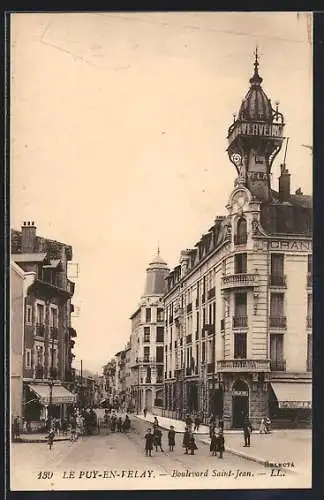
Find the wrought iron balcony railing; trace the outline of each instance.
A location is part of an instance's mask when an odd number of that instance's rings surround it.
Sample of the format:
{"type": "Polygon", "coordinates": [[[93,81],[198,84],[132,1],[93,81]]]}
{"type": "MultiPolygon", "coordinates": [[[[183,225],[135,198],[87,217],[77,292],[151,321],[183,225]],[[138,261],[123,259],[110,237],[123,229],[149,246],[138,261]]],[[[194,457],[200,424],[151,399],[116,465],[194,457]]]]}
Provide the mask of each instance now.
{"type": "Polygon", "coordinates": [[[279,275],[271,274],[269,278],[270,278],[270,286],[279,287],[285,287],[287,286],[286,281],[286,276],[284,275],[279,275]]]}
{"type": "Polygon", "coordinates": [[[36,335],[42,337],[44,337],[45,331],[45,325],[41,323],[37,323],[36,326],[36,335]]]}
{"type": "Polygon", "coordinates": [[[239,245],[246,244],[247,242],[247,235],[245,234],[243,235],[234,235],[234,245],[239,245]]]}
{"type": "Polygon", "coordinates": [[[271,371],[286,371],[286,360],[270,360],[270,367],[271,371]]]}
{"type": "Polygon", "coordinates": [[[284,316],[270,316],[269,320],[270,326],[270,327],[275,328],[281,328],[286,329],[287,325],[287,318],[284,316]]]}
{"type": "Polygon", "coordinates": [[[233,328],[247,328],[248,326],[248,318],[245,314],[244,316],[233,316],[233,328]]]}

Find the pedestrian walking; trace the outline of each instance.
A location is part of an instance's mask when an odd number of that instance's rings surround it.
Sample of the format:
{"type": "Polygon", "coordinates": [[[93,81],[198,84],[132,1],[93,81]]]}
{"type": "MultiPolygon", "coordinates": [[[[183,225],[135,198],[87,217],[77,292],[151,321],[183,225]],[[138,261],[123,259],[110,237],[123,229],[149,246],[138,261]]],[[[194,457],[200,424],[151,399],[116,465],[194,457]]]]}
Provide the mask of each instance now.
{"type": "Polygon", "coordinates": [[[266,433],[265,420],[266,419],[262,418],[260,423],[259,432],[261,434],[266,433]]]}
{"type": "Polygon", "coordinates": [[[188,413],[185,420],[185,424],[188,429],[188,431],[190,431],[191,433],[192,427],[192,422],[193,424],[191,416],[188,413]]]}
{"type": "Polygon", "coordinates": [[[145,408],[144,407],[143,412],[144,418],[146,418],[147,413],[147,409],[145,408]]]}
{"type": "Polygon", "coordinates": [[[212,437],[215,433],[216,425],[214,421],[211,421],[209,424],[209,435],[211,439],[212,437]]]}
{"type": "Polygon", "coordinates": [[[145,455],[148,456],[152,456],[151,454],[153,447],[153,435],[151,432],[151,428],[147,429],[147,433],[145,435],[145,455]]]}
{"type": "Polygon", "coordinates": [[[54,442],[55,432],[56,431],[52,428],[49,432],[48,436],[46,437],[49,448],[49,450],[51,450],[54,442]]]}
{"type": "Polygon", "coordinates": [[[198,448],[196,444],[195,439],[195,438],[193,433],[190,433],[189,440],[189,448],[191,453],[190,454],[192,455],[196,454],[194,453],[198,448]]]}
{"type": "Polygon", "coordinates": [[[198,414],[195,416],[194,425],[194,431],[199,431],[200,423],[201,423],[200,416],[198,414]]]}
{"type": "Polygon", "coordinates": [[[267,433],[271,433],[271,421],[269,417],[266,417],[264,421],[265,427],[265,432],[267,433]]]}
{"type": "Polygon", "coordinates": [[[16,416],[13,423],[13,440],[14,440],[18,439],[20,435],[20,431],[19,416],[16,416]]]}
{"type": "Polygon", "coordinates": [[[250,447],[250,435],[252,431],[252,426],[248,416],[247,415],[244,417],[243,424],[244,442],[244,447],[250,447]]]}
{"type": "Polygon", "coordinates": [[[122,419],[120,416],[117,421],[117,430],[118,432],[122,432],[123,428],[123,424],[122,419]]]}
{"type": "Polygon", "coordinates": [[[159,425],[159,423],[157,417],[155,416],[154,418],[153,427],[158,427],[159,425]]]}
{"type": "Polygon", "coordinates": [[[161,429],[157,426],[156,426],[153,433],[154,445],[157,453],[159,447],[161,452],[165,452],[164,451],[162,447],[162,433],[161,429]]]}
{"type": "Polygon", "coordinates": [[[210,451],[213,457],[217,455],[217,437],[215,433],[213,433],[212,437],[211,435],[210,451]]]}
{"type": "Polygon", "coordinates": [[[225,441],[224,437],[223,432],[224,431],[220,430],[219,431],[216,438],[217,440],[216,446],[217,450],[219,453],[219,458],[222,459],[223,459],[223,454],[225,450],[225,441]]]}
{"type": "Polygon", "coordinates": [[[129,418],[127,414],[126,413],[125,419],[123,424],[123,428],[126,433],[129,429],[130,430],[131,423],[129,418]]]}
{"type": "Polygon", "coordinates": [[[75,441],[77,439],[76,428],[77,426],[76,421],[76,417],[74,416],[72,416],[70,421],[71,435],[71,441],[75,441]]]}
{"type": "Polygon", "coordinates": [[[114,432],[115,432],[116,429],[117,417],[113,414],[111,418],[111,431],[114,432]]]}
{"type": "Polygon", "coordinates": [[[183,448],[185,448],[185,454],[188,454],[189,446],[190,435],[188,427],[186,427],[185,430],[183,438],[183,448]]]}
{"type": "Polygon", "coordinates": [[[168,432],[168,440],[169,450],[172,451],[173,451],[175,444],[175,433],[174,426],[170,426],[170,428],[168,432]]]}

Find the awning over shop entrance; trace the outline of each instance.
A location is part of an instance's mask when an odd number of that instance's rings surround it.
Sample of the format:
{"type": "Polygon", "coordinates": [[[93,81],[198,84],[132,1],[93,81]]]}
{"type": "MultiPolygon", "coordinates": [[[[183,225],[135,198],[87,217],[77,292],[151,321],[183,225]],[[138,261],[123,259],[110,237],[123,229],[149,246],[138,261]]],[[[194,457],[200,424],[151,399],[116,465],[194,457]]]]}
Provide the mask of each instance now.
{"type": "Polygon", "coordinates": [[[279,408],[284,409],[295,409],[299,408],[310,409],[312,408],[312,384],[303,382],[271,382],[271,385],[276,396],[279,404],[279,408]]]}
{"type": "MultiPolygon", "coordinates": [[[[76,396],[77,395],[73,394],[64,387],[60,385],[54,385],[52,389],[52,404],[62,404],[67,403],[67,404],[76,402],[76,396]]],[[[29,387],[38,397],[43,405],[48,405],[50,401],[50,386],[47,384],[30,384],[29,387]]]]}

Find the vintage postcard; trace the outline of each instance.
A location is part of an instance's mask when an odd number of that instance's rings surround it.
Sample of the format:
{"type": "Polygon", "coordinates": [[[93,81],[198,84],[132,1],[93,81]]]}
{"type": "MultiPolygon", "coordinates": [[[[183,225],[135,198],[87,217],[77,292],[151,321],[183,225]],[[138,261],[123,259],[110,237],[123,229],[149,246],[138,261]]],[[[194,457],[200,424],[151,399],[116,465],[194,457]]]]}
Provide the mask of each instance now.
{"type": "Polygon", "coordinates": [[[35,13],[10,14],[10,159],[11,185],[10,297],[11,311],[10,344],[10,489],[15,491],[46,490],[279,489],[311,487],[312,417],[312,169],[313,15],[300,12],[177,12],[35,13]]]}

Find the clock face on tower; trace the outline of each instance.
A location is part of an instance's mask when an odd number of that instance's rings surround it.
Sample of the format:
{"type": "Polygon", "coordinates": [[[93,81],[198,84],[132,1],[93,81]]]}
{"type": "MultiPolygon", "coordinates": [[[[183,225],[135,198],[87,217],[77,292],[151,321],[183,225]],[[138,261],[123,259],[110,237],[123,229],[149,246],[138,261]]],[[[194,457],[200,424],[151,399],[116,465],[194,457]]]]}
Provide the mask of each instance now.
{"type": "Polygon", "coordinates": [[[237,211],[243,208],[244,205],[248,200],[247,194],[243,191],[238,191],[234,196],[232,200],[232,204],[234,212],[235,211],[237,211]]]}

